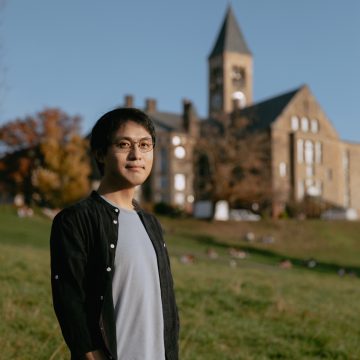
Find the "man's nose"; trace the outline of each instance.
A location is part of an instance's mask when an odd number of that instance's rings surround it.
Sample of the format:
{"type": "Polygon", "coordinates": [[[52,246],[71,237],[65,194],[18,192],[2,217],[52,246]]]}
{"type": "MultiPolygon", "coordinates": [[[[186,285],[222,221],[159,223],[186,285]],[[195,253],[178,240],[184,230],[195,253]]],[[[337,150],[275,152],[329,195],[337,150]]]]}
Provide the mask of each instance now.
{"type": "Polygon", "coordinates": [[[137,143],[134,143],[130,150],[128,154],[128,158],[133,159],[140,159],[141,157],[141,153],[140,151],[137,143]]]}

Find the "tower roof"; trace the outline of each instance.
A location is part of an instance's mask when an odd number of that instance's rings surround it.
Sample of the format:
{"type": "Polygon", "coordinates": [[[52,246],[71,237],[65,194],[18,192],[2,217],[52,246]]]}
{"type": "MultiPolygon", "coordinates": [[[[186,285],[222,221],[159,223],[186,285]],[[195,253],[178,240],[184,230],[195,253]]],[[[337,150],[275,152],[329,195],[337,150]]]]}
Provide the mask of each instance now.
{"type": "Polygon", "coordinates": [[[251,53],[246,43],[236,19],[232,10],[231,6],[229,6],[222,25],[221,29],[214,46],[209,57],[210,58],[225,52],[235,52],[245,54],[251,54],[251,53]]]}

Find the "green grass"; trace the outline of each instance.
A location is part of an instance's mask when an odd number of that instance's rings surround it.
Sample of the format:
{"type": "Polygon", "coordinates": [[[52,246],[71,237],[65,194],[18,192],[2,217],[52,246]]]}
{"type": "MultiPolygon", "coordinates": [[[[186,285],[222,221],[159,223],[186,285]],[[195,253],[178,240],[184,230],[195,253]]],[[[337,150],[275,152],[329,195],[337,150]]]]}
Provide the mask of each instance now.
{"type": "MultiPolygon", "coordinates": [[[[360,359],[360,276],[337,276],[338,268],[352,269],[356,273],[360,268],[360,223],[305,221],[265,221],[258,223],[211,223],[192,220],[174,220],[162,218],[170,252],[181,321],[181,360],[217,359],[360,359]],[[247,231],[253,231],[257,239],[271,234],[276,241],[272,244],[264,244],[258,240],[247,244],[242,238],[247,231]],[[244,249],[249,255],[245,260],[237,260],[230,266],[231,259],[228,252],[230,247],[244,249]],[[313,270],[304,266],[303,260],[311,257],[317,259],[319,265],[313,270]],[[182,254],[193,254],[196,261],[192,264],[185,265],[179,260],[182,254]],[[291,259],[294,265],[292,269],[281,269],[277,264],[284,258],[291,259]],[[211,247],[220,255],[214,261],[206,257],[206,250],[211,247]]],[[[57,360],[70,358],[68,354],[52,309],[50,293],[48,240],[51,222],[38,215],[30,219],[18,219],[11,208],[0,208],[0,302],[1,310],[0,333],[1,359],[30,360],[57,360]]]]}

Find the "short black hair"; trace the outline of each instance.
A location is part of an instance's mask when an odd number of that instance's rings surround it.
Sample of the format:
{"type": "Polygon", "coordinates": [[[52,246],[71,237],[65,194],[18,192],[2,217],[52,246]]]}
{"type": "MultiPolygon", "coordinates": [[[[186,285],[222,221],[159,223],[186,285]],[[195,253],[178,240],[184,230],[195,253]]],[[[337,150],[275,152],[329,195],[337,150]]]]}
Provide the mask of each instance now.
{"type": "Polygon", "coordinates": [[[114,133],[124,124],[129,121],[132,121],[144,127],[150,134],[153,142],[155,145],[156,136],[153,122],[147,114],[139,109],[126,107],[122,108],[117,108],[106,113],[98,119],[91,132],[90,139],[90,147],[91,151],[94,156],[101,175],[104,175],[104,165],[98,161],[96,155],[100,154],[105,155],[113,140],[114,133]]]}

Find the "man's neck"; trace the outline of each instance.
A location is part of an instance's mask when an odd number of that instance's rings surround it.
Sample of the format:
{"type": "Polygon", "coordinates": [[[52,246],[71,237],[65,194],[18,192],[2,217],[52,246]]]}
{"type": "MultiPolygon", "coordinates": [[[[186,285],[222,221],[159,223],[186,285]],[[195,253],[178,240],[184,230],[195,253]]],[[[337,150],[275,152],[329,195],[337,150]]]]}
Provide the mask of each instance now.
{"type": "Polygon", "coordinates": [[[134,197],[135,189],[136,188],[130,188],[120,189],[108,186],[105,183],[101,182],[99,187],[97,191],[98,191],[99,195],[103,196],[104,197],[111,202],[120,207],[125,209],[134,210],[132,202],[134,197]]]}

